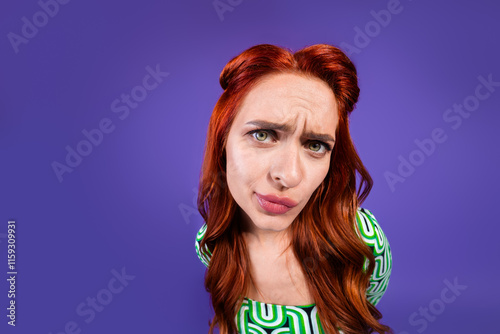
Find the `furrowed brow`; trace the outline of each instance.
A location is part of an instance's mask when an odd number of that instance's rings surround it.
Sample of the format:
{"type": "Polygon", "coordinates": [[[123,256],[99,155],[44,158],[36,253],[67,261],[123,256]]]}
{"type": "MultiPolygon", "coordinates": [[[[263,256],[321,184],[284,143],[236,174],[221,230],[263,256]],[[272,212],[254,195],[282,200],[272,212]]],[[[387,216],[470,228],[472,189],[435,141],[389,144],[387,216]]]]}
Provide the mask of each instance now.
{"type": "Polygon", "coordinates": [[[282,124],[276,123],[260,120],[256,120],[254,121],[250,121],[245,124],[247,124],[254,125],[263,128],[273,130],[278,130],[286,132],[290,131],[292,129],[290,125],[286,124],[282,124]]]}
{"type": "Polygon", "coordinates": [[[331,136],[327,134],[321,134],[313,132],[308,132],[304,134],[304,137],[312,140],[316,140],[325,142],[329,141],[335,143],[335,139],[331,136]]]}
{"type": "MultiPolygon", "coordinates": [[[[287,124],[282,124],[261,120],[253,120],[255,121],[250,121],[245,124],[253,125],[257,126],[261,128],[273,130],[279,130],[284,132],[288,132],[292,130],[291,126],[287,124]]],[[[308,132],[303,135],[303,137],[312,140],[327,142],[329,141],[335,143],[335,139],[331,136],[327,134],[322,134],[314,132],[308,132]]]]}

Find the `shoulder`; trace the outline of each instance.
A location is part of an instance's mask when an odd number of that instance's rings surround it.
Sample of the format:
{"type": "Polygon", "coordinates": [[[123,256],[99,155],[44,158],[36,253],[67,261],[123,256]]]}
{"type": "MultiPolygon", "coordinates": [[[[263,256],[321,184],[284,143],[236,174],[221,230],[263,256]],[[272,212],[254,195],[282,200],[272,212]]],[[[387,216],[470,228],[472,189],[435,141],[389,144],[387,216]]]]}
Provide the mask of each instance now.
{"type": "Polygon", "coordinates": [[[376,305],[382,297],[387,288],[392,269],[392,255],[390,246],[388,240],[374,215],[367,209],[363,208],[359,208],[356,215],[356,220],[360,235],[363,241],[372,249],[375,260],[375,267],[372,275],[370,278],[370,285],[367,291],[368,300],[374,305],[376,305]]]}
{"type": "Polygon", "coordinates": [[[387,239],[374,215],[368,209],[362,208],[358,208],[356,215],[356,219],[360,234],[361,237],[365,243],[373,249],[374,255],[378,255],[385,251],[385,248],[389,247],[387,239]]]}
{"type": "Polygon", "coordinates": [[[206,223],[202,226],[197,233],[195,243],[195,249],[199,259],[207,268],[208,266],[210,261],[211,253],[206,246],[206,244],[203,250],[201,250],[200,245],[201,242],[206,232],[207,227],[206,223]]]}

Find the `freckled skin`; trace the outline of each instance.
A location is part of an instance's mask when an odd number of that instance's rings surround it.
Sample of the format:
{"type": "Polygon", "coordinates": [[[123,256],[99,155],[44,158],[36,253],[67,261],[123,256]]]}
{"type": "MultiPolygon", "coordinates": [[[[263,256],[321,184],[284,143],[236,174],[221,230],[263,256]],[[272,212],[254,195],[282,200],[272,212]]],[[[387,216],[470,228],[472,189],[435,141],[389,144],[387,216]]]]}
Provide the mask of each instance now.
{"type": "MultiPolygon", "coordinates": [[[[301,75],[287,73],[268,75],[249,91],[243,100],[229,132],[226,145],[227,171],[227,181],[230,192],[241,209],[245,227],[256,236],[275,235],[286,230],[304,207],[315,189],[321,184],[328,172],[331,152],[325,150],[315,151],[323,146],[314,141],[307,140],[303,136],[306,131],[329,135],[334,138],[338,122],[338,107],[334,94],[325,82],[317,78],[306,77],[301,75]],[[286,196],[299,204],[284,214],[273,214],[261,209],[255,194],[286,196]],[[290,129],[286,131],[277,130],[277,139],[265,133],[246,134],[259,127],[245,123],[256,120],[290,125],[290,129]]],[[[332,147],[335,143],[329,142],[332,147]]]]}

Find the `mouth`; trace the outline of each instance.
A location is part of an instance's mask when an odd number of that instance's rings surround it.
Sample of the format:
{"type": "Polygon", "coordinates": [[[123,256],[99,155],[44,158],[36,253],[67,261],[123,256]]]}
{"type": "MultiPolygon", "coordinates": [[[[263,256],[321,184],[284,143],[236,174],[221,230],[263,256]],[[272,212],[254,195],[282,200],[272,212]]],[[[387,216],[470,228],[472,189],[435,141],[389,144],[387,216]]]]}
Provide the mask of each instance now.
{"type": "Polygon", "coordinates": [[[280,197],[273,195],[264,195],[255,193],[261,208],[270,213],[277,214],[283,214],[287,212],[297,205],[298,203],[294,201],[287,197],[280,197]]]}

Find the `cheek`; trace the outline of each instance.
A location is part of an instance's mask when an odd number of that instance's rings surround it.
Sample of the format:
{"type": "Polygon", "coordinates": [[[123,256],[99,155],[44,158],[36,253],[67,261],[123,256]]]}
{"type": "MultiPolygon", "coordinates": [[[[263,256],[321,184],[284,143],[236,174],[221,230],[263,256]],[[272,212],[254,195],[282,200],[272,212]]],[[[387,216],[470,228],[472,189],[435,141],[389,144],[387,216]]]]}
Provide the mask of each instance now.
{"type": "Polygon", "coordinates": [[[310,187],[309,191],[311,195],[321,184],[325,178],[328,173],[330,164],[329,163],[329,162],[320,166],[316,165],[317,166],[311,166],[309,175],[311,175],[310,181],[309,183],[310,187]]]}
{"type": "Polygon", "coordinates": [[[235,189],[239,186],[249,187],[256,183],[265,173],[266,165],[266,159],[262,154],[257,157],[256,152],[244,147],[239,147],[231,146],[226,150],[227,164],[227,174],[229,187],[235,189]]]}
{"type": "Polygon", "coordinates": [[[226,167],[227,173],[227,181],[231,192],[238,188],[243,184],[247,183],[248,174],[249,170],[248,165],[249,163],[247,159],[240,149],[231,145],[227,147],[226,154],[227,163],[226,167]]]}

